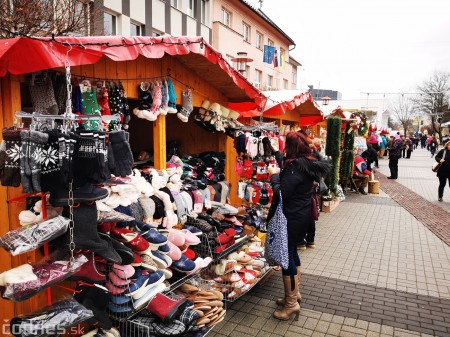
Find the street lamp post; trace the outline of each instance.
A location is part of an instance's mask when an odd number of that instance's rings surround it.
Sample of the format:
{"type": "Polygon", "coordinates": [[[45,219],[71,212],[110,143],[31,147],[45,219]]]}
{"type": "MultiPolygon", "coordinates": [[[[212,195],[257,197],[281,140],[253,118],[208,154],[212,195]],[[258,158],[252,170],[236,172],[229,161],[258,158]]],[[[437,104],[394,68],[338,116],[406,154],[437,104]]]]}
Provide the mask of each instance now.
{"type": "Polygon", "coordinates": [[[238,52],[237,55],[237,57],[231,59],[233,62],[237,62],[237,69],[242,75],[246,77],[246,73],[247,63],[251,62],[254,60],[252,59],[247,57],[247,52],[238,52]]]}

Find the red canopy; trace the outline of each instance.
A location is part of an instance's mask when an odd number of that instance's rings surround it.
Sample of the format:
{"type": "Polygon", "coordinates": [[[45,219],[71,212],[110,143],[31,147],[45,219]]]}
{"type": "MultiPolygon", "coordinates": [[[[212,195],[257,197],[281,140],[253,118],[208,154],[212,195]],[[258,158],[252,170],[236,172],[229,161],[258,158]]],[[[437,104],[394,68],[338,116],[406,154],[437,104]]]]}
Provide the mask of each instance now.
{"type": "Polygon", "coordinates": [[[93,64],[97,62],[104,56],[116,61],[123,61],[134,60],[140,55],[149,58],[161,58],[166,54],[175,56],[193,54],[202,56],[210,62],[219,66],[240,89],[244,90],[247,96],[258,104],[264,104],[266,99],[248,80],[225,61],[222,55],[200,37],[173,37],[169,36],[159,37],[144,37],[97,36],[93,37],[71,37],[35,38],[21,37],[17,38],[0,40],[0,76],[4,76],[9,72],[13,74],[23,74],[51,68],[64,67],[67,58],[71,66],[93,64]]]}
{"type": "Polygon", "coordinates": [[[229,103],[229,108],[238,112],[245,117],[249,117],[260,116],[262,111],[264,116],[275,116],[284,115],[287,111],[296,110],[300,116],[300,126],[310,126],[318,123],[324,120],[323,112],[313,99],[308,89],[299,90],[263,91],[263,95],[267,97],[267,103],[262,107],[253,102],[229,103]]]}

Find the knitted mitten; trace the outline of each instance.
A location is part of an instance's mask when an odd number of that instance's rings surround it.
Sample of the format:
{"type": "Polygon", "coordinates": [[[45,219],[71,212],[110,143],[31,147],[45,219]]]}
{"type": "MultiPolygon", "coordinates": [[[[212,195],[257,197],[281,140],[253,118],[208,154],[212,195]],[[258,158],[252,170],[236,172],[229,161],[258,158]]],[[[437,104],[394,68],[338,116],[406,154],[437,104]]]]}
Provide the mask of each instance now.
{"type": "Polygon", "coordinates": [[[3,128],[2,135],[3,133],[4,149],[4,167],[3,172],[1,176],[1,182],[3,186],[10,186],[19,187],[21,179],[20,170],[21,142],[20,130],[13,128],[3,128]]]}
{"type": "Polygon", "coordinates": [[[41,191],[40,181],[41,167],[43,160],[43,146],[48,142],[48,134],[37,131],[21,131],[22,147],[21,170],[21,174],[23,186],[23,191],[29,193],[41,191]]]}
{"type": "Polygon", "coordinates": [[[154,121],[158,118],[157,117],[154,113],[151,112],[152,100],[152,96],[150,88],[150,83],[148,82],[141,82],[141,83],[138,89],[141,98],[141,102],[140,106],[133,109],[133,112],[137,117],[149,120],[150,121],[154,121]]]}
{"type": "Polygon", "coordinates": [[[169,96],[168,107],[168,112],[171,113],[177,113],[176,102],[176,96],[175,89],[173,83],[171,79],[168,79],[167,82],[169,96]]]}
{"type": "Polygon", "coordinates": [[[154,83],[152,93],[153,103],[151,107],[151,112],[156,116],[161,113],[160,108],[162,101],[162,93],[161,84],[159,83],[154,83]]]}
{"type": "Polygon", "coordinates": [[[58,181],[61,174],[61,168],[59,158],[59,145],[58,140],[61,134],[58,130],[50,130],[45,132],[48,134],[48,142],[44,145],[43,150],[43,158],[41,170],[41,187],[42,191],[49,191],[54,184],[58,181]]]}
{"type": "Polygon", "coordinates": [[[177,114],[177,116],[180,120],[184,122],[188,122],[188,118],[190,114],[193,110],[192,101],[192,93],[190,89],[188,89],[182,92],[182,106],[181,110],[177,114]]]}
{"type": "Polygon", "coordinates": [[[119,176],[124,177],[130,175],[132,171],[133,157],[130,146],[127,140],[127,136],[125,131],[121,130],[120,131],[110,132],[109,137],[112,151],[114,156],[115,166],[112,172],[115,176],[119,176]]]}
{"type": "Polygon", "coordinates": [[[108,177],[108,173],[106,159],[107,161],[106,152],[106,136],[105,132],[97,132],[95,138],[96,147],[96,151],[97,165],[98,169],[92,177],[92,182],[99,183],[104,182],[108,177]]]}
{"type": "Polygon", "coordinates": [[[77,185],[80,186],[94,178],[93,177],[95,173],[96,175],[99,168],[98,167],[97,154],[96,141],[96,137],[98,140],[98,135],[91,131],[79,132],[80,138],[77,147],[76,155],[73,159],[74,163],[75,176],[77,181],[77,185]]]}

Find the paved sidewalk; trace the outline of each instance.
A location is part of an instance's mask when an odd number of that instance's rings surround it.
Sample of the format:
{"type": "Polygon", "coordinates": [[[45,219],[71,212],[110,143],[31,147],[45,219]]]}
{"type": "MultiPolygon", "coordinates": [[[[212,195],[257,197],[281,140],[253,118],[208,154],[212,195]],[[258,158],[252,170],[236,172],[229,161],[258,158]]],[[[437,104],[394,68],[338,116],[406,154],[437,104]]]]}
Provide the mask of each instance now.
{"type": "Polygon", "coordinates": [[[299,321],[279,321],[271,317],[277,307],[274,300],[283,294],[280,272],[274,273],[262,287],[258,286],[229,306],[225,320],[211,331],[210,336],[377,336],[450,336],[450,190],[446,187],[443,204],[437,201],[437,191],[438,181],[431,169],[432,161],[427,150],[414,151],[411,159],[400,160],[398,181],[386,180],[389,171],[387,159],[380,160],[380,169],[376,176],[381,182],[381,190],[379,195],[348,194],[346,199],[331,213],[321,213],[317,229],[316,248],[301,252],[302,268],[302,309],[299,321]]]}

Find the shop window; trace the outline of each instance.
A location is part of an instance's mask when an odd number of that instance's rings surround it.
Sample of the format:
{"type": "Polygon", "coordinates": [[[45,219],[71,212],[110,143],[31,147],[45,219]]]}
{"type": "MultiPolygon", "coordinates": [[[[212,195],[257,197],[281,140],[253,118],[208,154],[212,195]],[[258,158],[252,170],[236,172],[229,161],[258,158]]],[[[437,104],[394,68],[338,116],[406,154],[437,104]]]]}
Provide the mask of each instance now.
{"type": "Polygon", "coordinates": [[[224,8],[222,8],[222,13],[221,20],[222,24],[223,24],[229,27],[231,26],[231,13],[224,8]]]}
{"type": "Polygon", "coordinates": [[[104,14],[104,35],[107,36],[112,35],[116,35],[117,33],[116,26],[117,18],[116,16],[106,12],[104,14]]]}
{"type": "Polygon", "coordinates": [[[249,25],[244,22],[243,23],[243,35],[244,41],[249,42],[250,42],[250,31],[251,29],[249,25]]]}
{"type": "Polygon", "coordinates": [[[261,49],[259,50],[263,50],[263,34],[261,34],[261,33],[257,31],[256,34],[256,45],[255,43],[256,48],[261,49]]]}

